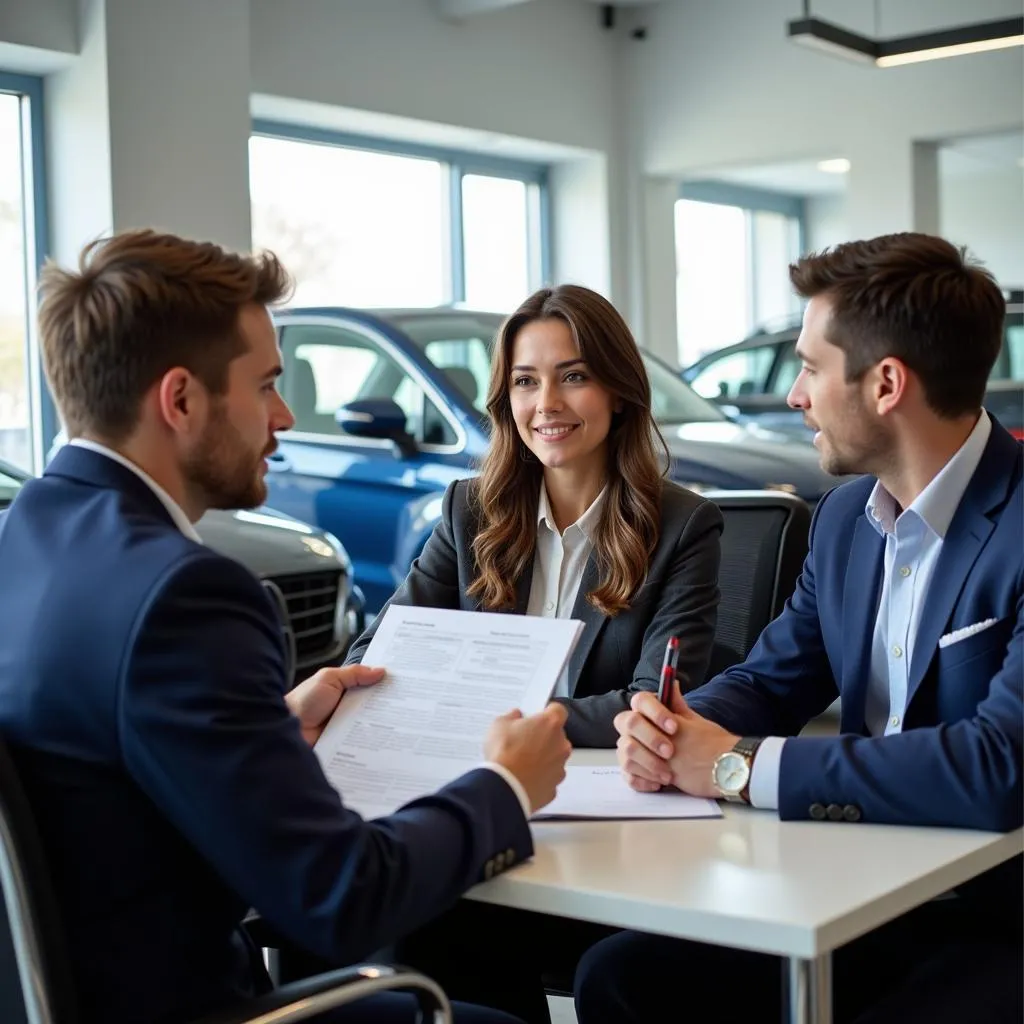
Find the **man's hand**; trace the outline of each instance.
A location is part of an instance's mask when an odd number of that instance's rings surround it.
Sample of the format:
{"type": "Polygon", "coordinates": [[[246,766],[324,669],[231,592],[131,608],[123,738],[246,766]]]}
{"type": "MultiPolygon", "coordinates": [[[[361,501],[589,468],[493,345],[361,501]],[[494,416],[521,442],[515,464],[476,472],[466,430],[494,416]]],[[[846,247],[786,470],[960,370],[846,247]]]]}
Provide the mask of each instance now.
{"type": "Polygon", "coordinates": [[[385,669],[356,664],[352,666],[323,668],[285,695],[285,699],[293,715],[298,718],[303,736],[311,747],[316,741],[347,688],[370,685],[379,681],[385,673],[385,669]]]}
{"type": "Polygon", "coordinates": [[[613,723],[620,736],[616,747],[619,764],[629,785],[639,792],[653,792],[665,785],[673,784],[683,791],[695,796],[716,798],[720,795],[712,781],[712,768],[717,757],[732,748],[740,738],[690,710],[676,683],[673,689],[671,707],[666,709],[652,692],[634,694],[630,710],[618,713],[613,723]]]}
{"type": "Polygon", "coordinates": [[[484,753],[487,760],[500,764],[514,775],[525,789],[532,811],[536,811],[553,801],[558,784],[565,778],[565,764],[572,750],[564,731],[567,713],[561,704],[549,704],[542,712],[528,717],[515,710],[499,717],[492,723],[484,743],[484,753]]]}

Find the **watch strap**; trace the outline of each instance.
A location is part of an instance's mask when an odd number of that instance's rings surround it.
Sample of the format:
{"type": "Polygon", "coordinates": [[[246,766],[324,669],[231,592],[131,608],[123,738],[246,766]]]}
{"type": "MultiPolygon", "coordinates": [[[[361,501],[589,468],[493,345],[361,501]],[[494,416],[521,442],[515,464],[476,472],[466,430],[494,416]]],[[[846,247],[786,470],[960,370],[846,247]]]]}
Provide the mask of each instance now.
{"type": "Polygon", "coordinates": [[[753,766],[754,758],[759,747],[763,741],[763,737],[743,737],[732,747],[733,751],[745,757],[747,761],[749,770],[747,783],[739,794],[739,798],[745,803],[750,804],[749,790],[753,774],[753,766]]]}

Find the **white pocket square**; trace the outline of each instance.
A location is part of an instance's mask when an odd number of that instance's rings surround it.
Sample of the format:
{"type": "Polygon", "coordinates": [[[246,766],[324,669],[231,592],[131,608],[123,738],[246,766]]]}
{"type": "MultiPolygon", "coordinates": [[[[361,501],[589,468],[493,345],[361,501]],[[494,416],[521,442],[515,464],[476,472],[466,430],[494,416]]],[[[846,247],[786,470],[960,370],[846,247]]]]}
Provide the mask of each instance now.
{"type": "Polygon", "coordinates": [[[944,635],[939,640],[938,645],[940,649],[958,643],[990,628],[1000,620],[996,618],[989,618],[959,629],[944,635]]]}

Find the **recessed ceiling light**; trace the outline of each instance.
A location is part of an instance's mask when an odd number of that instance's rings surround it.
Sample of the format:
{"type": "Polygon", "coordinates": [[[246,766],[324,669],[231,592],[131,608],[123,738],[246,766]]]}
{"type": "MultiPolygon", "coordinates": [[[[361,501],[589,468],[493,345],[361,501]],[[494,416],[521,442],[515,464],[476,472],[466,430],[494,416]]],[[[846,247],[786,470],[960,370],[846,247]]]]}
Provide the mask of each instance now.
{"type": "Polygon", "coordinates": [[[835,158],[819,161],[817,165],[818,170],[826,173],[839,174],[843,174],[849,172],[851,165],[850,159],[845,158],[835,158]]]}

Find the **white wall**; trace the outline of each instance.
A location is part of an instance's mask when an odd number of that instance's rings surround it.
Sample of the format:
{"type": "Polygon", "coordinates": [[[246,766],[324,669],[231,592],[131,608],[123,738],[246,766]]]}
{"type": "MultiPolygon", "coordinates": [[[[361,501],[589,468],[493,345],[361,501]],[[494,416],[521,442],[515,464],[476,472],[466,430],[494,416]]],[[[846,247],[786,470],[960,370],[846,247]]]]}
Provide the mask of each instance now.
{"type": "Polygon", "coordinates": [[[615,37],[600,28],[598,7],[580,0],[539,0],[453,22],[438,18],[434,3],[419,0],[250,0],[253,91],[309,100],[601,150],[610,146],[614,85],[615,37]]]}
{"type": "Polygon", "coordinates": [[[985,263],[1003,286],[1024,288],[1024,172],[1015,169],[1005,171],[995,170],[968,176],[943,178],[940,190],[941,234],[955,243],[967,245],[973,254],[985,263]]]}
{"type": "Polygon", "coordinates": [[[849,240],[844,195],[840,194],[816,196],[807,199],[805,205],[806,231],[805,248],[809,251],[818,251],[849,240]]]}
{"type": "Polygon", "coordinates": [[[17,67],[12,67],[11,51],[22,47],[71,55],[78,51],[78,0],[0,0],[0,68],[7,70],[22,70],[21,61],[16,59],[17,67]]]}

